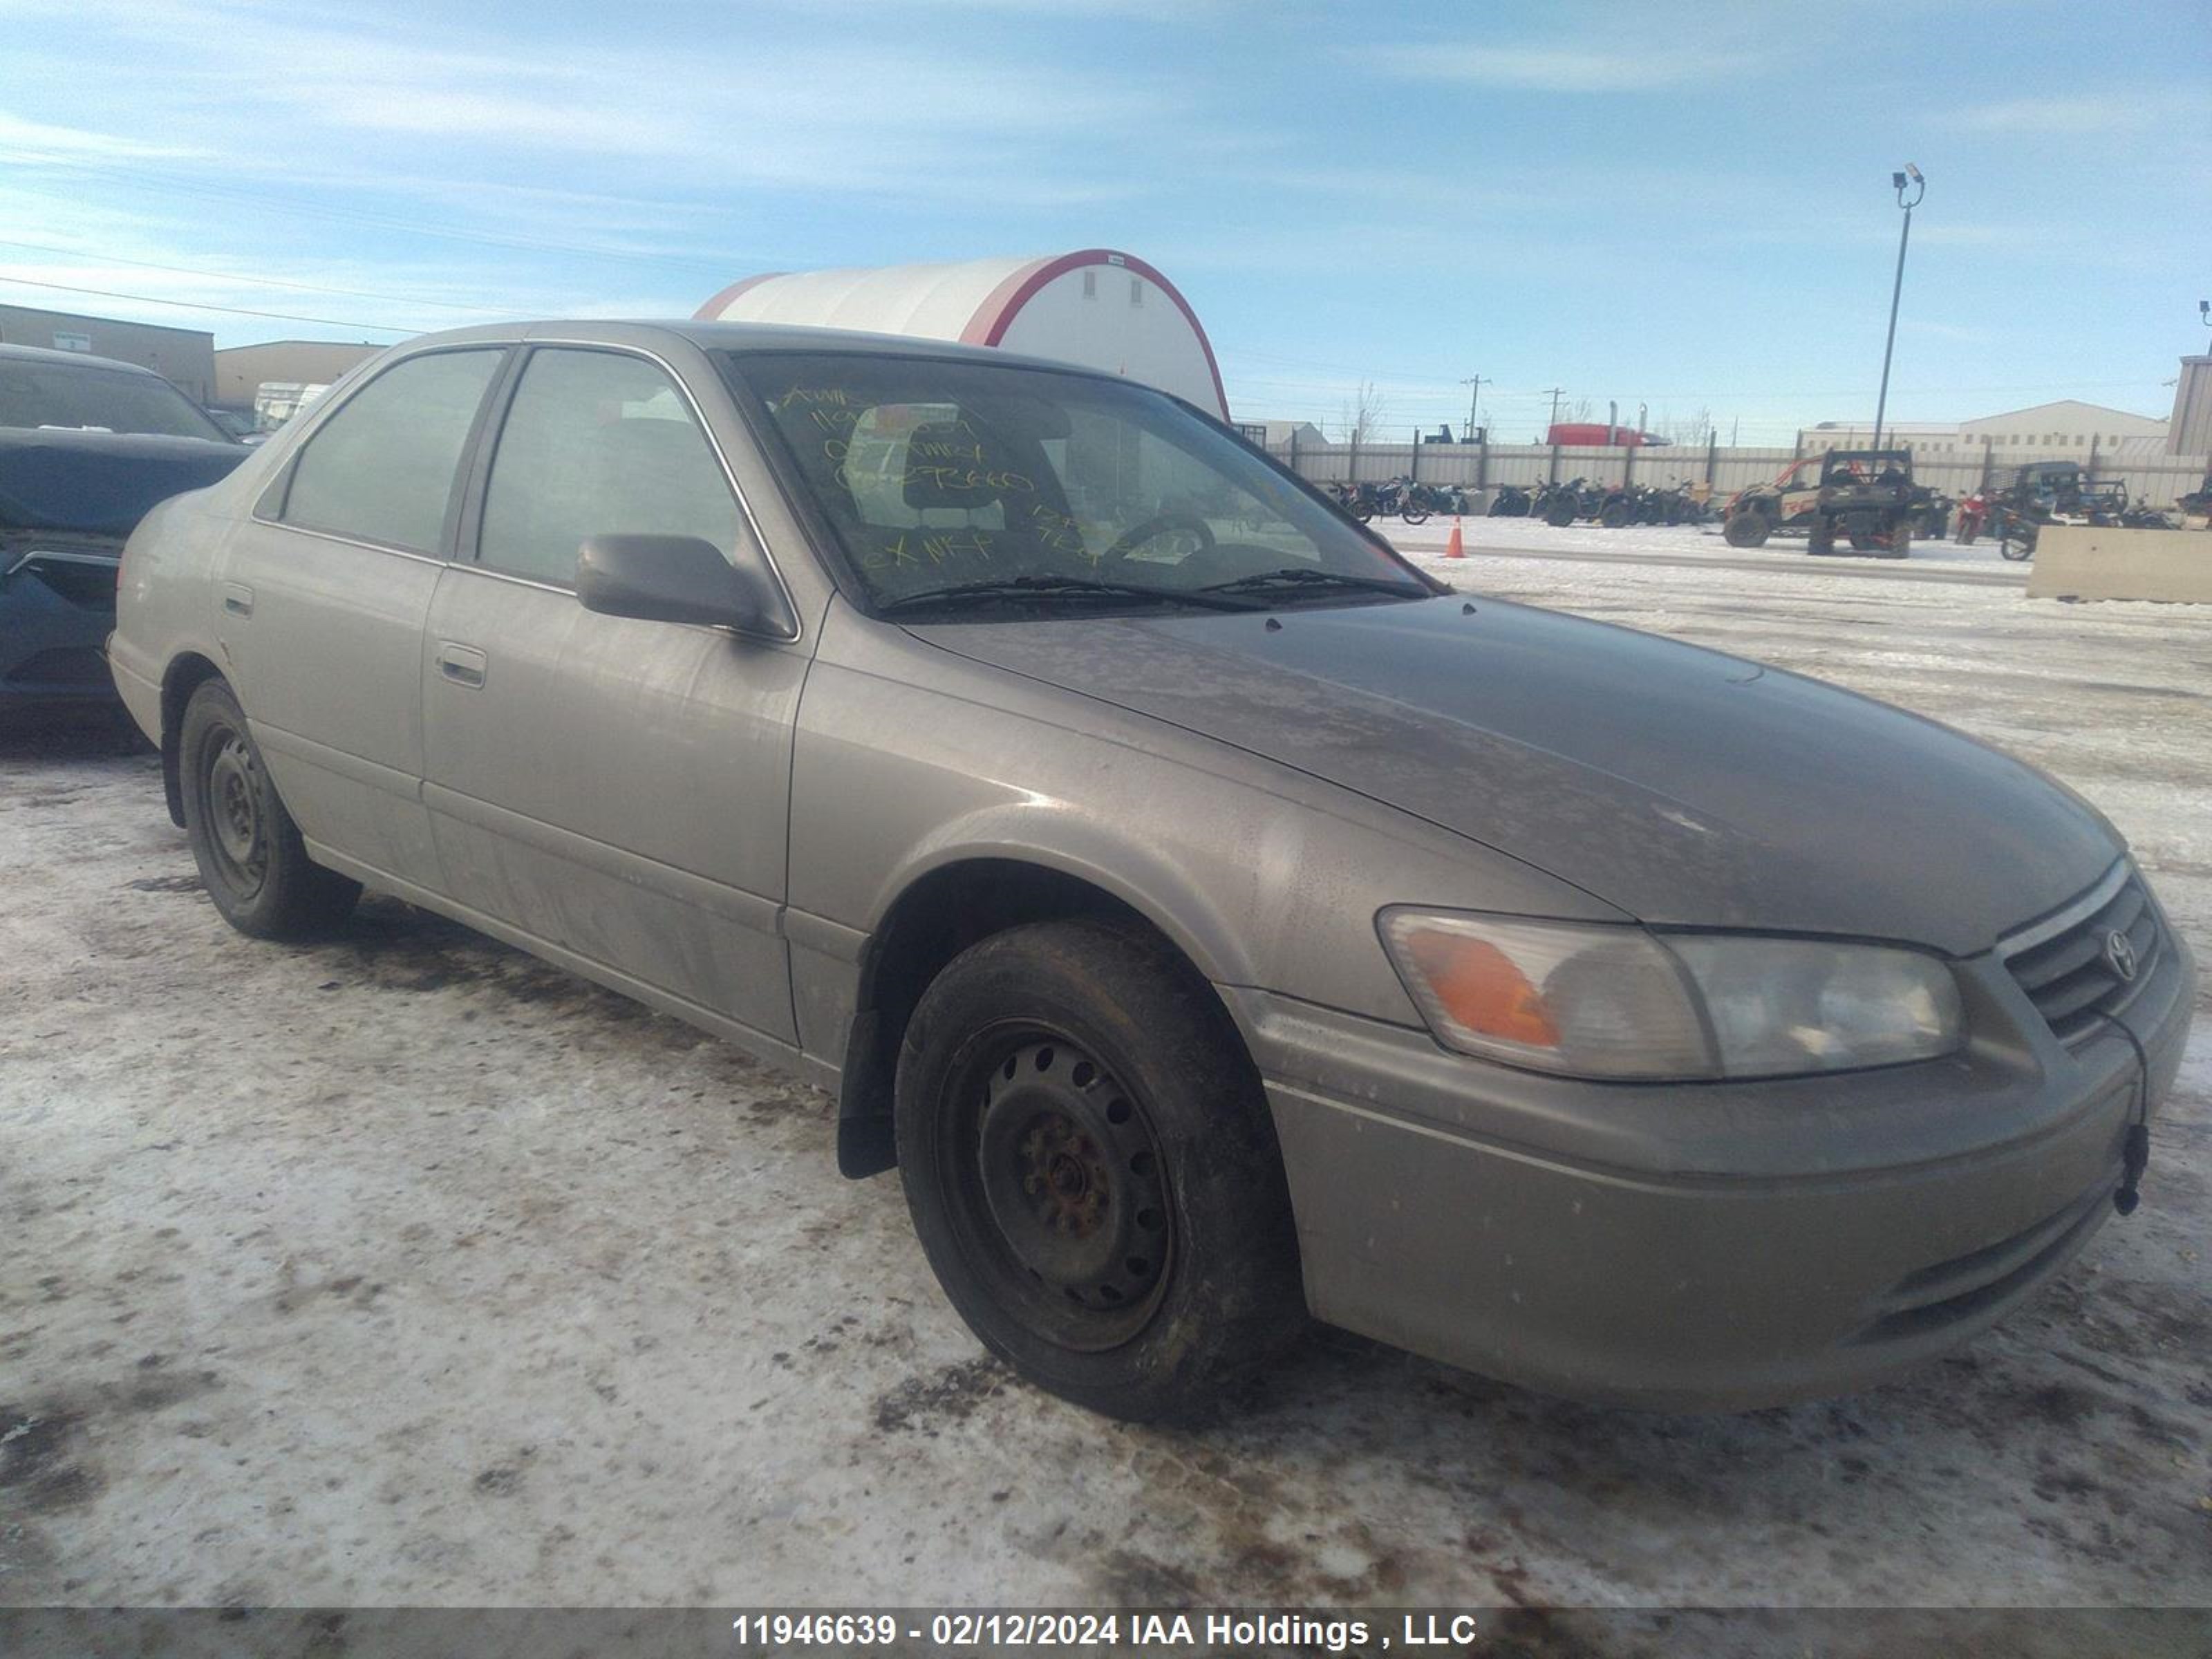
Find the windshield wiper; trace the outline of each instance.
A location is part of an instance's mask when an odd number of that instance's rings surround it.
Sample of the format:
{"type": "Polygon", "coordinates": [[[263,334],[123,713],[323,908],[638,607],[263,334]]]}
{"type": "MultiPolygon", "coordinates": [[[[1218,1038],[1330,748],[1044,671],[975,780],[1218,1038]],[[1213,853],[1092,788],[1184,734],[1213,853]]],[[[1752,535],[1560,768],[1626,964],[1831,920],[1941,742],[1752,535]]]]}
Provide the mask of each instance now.
{"type": "Polygon", "coordinates": [[[886,616],[932,607],[963,608],[1012,600],[1071,598],[1096,598],[1121,600],[1139,599],[1149,602],[1186,603],[1213,610],[1249,610],[1252,606],[1206,590],[1176,590],[1073,576],[1027,574],[1012,577],[973,581],[902,595],[878,605],[878,614],[886,616]]]}
{"type": "Polygon", "coordinates": [[[1196,591],[1204,593],[1257,592],[1273,586],[1332,587],[1381,592],[1405,598],[1430,598],[1429,592],[1395,579],[1368,576],[1304,567],[1287,567],[1258,573],[1207,586],[1196,591]]]}

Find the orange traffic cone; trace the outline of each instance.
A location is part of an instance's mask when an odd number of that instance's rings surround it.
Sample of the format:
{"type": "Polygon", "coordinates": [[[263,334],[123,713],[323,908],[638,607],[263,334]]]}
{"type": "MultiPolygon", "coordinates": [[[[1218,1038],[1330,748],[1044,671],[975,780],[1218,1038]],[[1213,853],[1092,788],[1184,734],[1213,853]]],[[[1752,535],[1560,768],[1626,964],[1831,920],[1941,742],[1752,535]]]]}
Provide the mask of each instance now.
{"type": "Polygon", "coordinates": [[[1465,557],[1460,520],[1455,517],[1443,556],[1447,560],[1458,560],[1465,557]]]}

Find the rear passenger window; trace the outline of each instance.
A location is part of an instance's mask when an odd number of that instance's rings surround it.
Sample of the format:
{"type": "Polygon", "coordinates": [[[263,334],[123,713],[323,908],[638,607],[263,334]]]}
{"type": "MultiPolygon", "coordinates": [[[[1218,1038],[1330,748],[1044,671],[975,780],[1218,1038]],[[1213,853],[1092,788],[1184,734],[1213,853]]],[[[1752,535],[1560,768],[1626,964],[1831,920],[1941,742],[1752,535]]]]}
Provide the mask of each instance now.
{"type": "Polygon", "coordinates": [[[647,360],[623,354],[569,349],[539,349],[531,356],[503,423],[487,488],[477,556],[485,565],[548,582],[574,584],[580,542],[600,534],[659,534],[698,537],[731,557],[738,545],[738,511],[725,476],[687,401],[666,372],[647,360]]]}
{"type": "Polygon", "coordinates": [[[425,554],[437,554],[465,441],[484,393],[500,366],[504,351],[496,348],[438,352],[404,362],[381,374],[346,402],[308,441],[295,465],[283,514],[284,522],[425,554]]]}

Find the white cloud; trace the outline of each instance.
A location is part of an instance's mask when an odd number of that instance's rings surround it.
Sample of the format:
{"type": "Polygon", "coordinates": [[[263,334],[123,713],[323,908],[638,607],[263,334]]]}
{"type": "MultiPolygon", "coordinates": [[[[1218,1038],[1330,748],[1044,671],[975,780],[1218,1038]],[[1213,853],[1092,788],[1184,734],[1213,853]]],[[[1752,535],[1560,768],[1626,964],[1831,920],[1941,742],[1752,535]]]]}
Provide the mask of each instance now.
{"type": "Polygon", "coordinates": [[[2212,113],[2212,100],[2197,92],[2144,88],[2122,93],[2061,95],[1998,101],[1965,107],[1948,115],[1948,124],[1962,131],[2058,137],[2137,132],[2179,120],[2199,119],[2212,113]]]}
{"type": "Polygon", "coordinates": [[[1382,46],[1368,54],[1376,63],[1397,73],[1432,80],[1563,93],[1591,94],[1644,91],[1685,85],[1741,70],[1744,56],[1675,46],[1382,46]]]}
{"type": "Polygon", "coordinates": [[[149,143],[114,134],[31,120],[0,111],[0,146],[37,152],[39,155],[11,158],[18,161],[47,159],[92,158],[125,160],[185,157],[203,155],[205,151],[168,144],[149,143]]]}

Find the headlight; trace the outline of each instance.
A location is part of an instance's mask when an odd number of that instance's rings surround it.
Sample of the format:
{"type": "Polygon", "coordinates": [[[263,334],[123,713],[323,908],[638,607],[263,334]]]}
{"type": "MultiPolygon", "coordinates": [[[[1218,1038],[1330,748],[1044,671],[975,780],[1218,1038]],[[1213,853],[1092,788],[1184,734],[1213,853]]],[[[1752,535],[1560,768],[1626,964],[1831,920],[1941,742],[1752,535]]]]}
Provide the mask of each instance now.
{"type": "Polygon", "coordinates": [[[1948,1054],[1961,1042],[1960,1001],[1954,975],[1940,958],[1912,950],[1817,940],[1723,934],[1651,933],[1633,926],[1585,925],[1392,908],[1381,915],[1381,933],[1397,973],[1438,1040],[1461,1051],[1544,1071],[1597,1079],[1705,1079],[1792,1075],[1894,1064],[1948,1054]]]}

